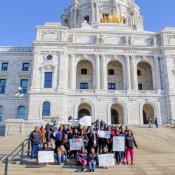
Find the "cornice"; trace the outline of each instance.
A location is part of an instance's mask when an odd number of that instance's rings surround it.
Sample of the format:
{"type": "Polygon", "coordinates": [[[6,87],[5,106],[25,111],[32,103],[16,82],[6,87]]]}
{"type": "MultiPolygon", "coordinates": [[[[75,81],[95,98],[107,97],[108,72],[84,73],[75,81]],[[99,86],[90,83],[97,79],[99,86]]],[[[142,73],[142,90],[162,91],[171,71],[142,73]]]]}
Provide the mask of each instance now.
{"type": "Polygon", "coordinates": [[[11,54],[12,53],[16,54],[17,52],[17,54],[22,53],[20,54],[25,53],[32,54],[33,52],[33,47],[23,47],[9,46],[0,46],[0,53],[7,53],[11,54]]]}

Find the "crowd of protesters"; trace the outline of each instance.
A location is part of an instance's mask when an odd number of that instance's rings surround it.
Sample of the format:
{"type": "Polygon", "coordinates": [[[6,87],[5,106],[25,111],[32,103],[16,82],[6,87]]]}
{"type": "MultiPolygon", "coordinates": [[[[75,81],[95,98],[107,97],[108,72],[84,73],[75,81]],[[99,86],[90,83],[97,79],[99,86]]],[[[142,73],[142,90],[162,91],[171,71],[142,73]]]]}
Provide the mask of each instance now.
{"type": "MultiPolygon", "coordinates": [[[[44,127],[42,126],[40,127],[36,126],[34,131],[30,133],[30,138],[32,147],[31,154],[31,158],[33,159],[37,158],[38,150],[54,151],[55,155],[55,159],[59,165],[63,164],[71,159],[75,159],[78,166],[80,166],[80,171],[84,171],[86,168],[94,172],[98,163],[98,154],[103,154],[114,153],[115,157],[116,165],[127,164],[134,164],[134,147],[138,148],[137,144],[134,137],[133,132],[126,126],[120,125],[122,126],[109,126],[102,121],[100,122],[98,121],[90,127],[85,127],[81,126],[77,127],[73,127],[67,124],[61,126],[57,128],[56,126],[49,123],[44,127]],[[113,136],[120,136],[125,137],[125,147],[126,145],[125,151],[117,152],[113,151],[113,136]],[[83,138],[84,146],[80,151],[70,151],[70,145],[69,140],[76,138],[83,138]],[[109,139],[103,138],[98,137],[98,130],[105,131],[110,131],[111,135],[109,139]],[[129,156],[131,160],[129,163],[129,156]]],[[[106,168],[108,167],[103,167],[106,168]]]]}

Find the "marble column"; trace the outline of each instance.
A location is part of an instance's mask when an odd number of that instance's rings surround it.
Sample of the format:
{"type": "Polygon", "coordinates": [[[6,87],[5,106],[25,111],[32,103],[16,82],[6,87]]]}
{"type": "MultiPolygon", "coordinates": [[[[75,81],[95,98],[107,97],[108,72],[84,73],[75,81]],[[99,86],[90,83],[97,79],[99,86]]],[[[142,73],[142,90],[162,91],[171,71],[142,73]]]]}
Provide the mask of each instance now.
{"type": "Polygon", "coordinates": [[[131,76],[132,74],[131,78],[132,76],[131,81],[133,91],[134,90],[138,90],[138,85],[137,70],[137,66],[136,61],[134,56],[131,56],[131,76]]]}
{"type": "Polygon", "coordinates": [[[126,56],[126,74],[127,78],[125,78],[127,82],[126,85],[127,83],[127,90],[131,90],[131,75],[130,62],[130,56],[126,56]]]}
{"type": "Polygon", "coordinates": [[[101,75],[102,79],[102,89],[107,90],[108,89],[107,86],[108,83],[107,78],[107,67],[105,57],[106,56],[102,55],[102,63],[101,61],[102,65],[102,75],[101,73],[102,77],[101,75]]]}
{"type": "Polygon", "coordinates": [[[95,22],[99,23],[100,22],[100,18],[99,7],[98,3],[96,3],[96,19],[97,21],[95,22]]]}
{"type": "Polygon", "coordinates": [[[96,65],[96,89],[100,89],[100,55],[95,55],[96,65]]]}
{"type": "Polygon", "coordinates": [[[95,21],[95,13],[94,2],[92,0],[91,7],[92,12],[91,15],[92,15],[91,18],[91,23],[94,23],[95,21]]]}
{"type": "Polygon", "coordinates": [[[155,78],[156,90],[160,90],[161,88],[160,72],[159,63],[158,59],[160,58],[156,56],[154,58],[154,62],[155,72],[154,70],[155,78]]]}
{"type": "Polygon", "coordinates": [[[75,29],[76,27],[76,6],[73,11],[75,12],[73,14],[74,16],[73,22],[74,20],[73,24],[74,23],[73,25],[75,29]]]}
{"type": "Polygon", "coordinates": [[[60,52],[59,61],[59,89],[67,89],[68,87],[68,69],[67,71],[68,67],[68,59],[66,58],[67,56],[64,51],[62,51],[60,52]]]}
{"type": "Polygon", "coordinates": [[[74,62],[75,64],[75,54],[73,54],[69,57],[71,58],[70,61],[70,81],[71,89],[74,90],[76,89],[76,68],[74,62]]]}

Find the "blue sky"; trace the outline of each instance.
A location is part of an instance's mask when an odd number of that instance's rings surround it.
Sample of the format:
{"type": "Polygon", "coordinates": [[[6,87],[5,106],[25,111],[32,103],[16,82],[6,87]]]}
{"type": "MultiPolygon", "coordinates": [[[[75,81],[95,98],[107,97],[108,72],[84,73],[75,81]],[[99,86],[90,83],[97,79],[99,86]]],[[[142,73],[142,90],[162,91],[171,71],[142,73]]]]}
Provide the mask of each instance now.
{"type": "MultiPolygon", "coordinates": [[[[66,7],[67,7],[71,0],[0,0],[0,46],[31,46],[33,41],[35,37],[35,26],[44,24],[46,22],[58,21],[61,14],[66,7]]],[[[166,26],[175,26],[175,0],[136,0],[137,4],[141,7],[141,13],[144,17],[145,29],[151,31],[159,31],[166,26]]]]}

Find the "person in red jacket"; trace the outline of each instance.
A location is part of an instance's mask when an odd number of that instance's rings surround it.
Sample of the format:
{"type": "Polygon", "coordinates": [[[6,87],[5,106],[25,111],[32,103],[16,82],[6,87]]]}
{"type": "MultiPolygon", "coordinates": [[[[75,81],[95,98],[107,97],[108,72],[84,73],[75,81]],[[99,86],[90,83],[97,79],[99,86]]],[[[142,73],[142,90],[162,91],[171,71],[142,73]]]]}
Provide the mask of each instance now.
{"type": "Polygon", "coordinates": [[[133,165],[134,161],[134,145],[137,149],[138,147],[138,146],[134,137],[131,130],[128,130],[128,133],[126,137],[125,136],[126,150],[126,160],[128,165],[129,163],[129,155],[130,153],[131,161],[131,165],[133,165]]]}

